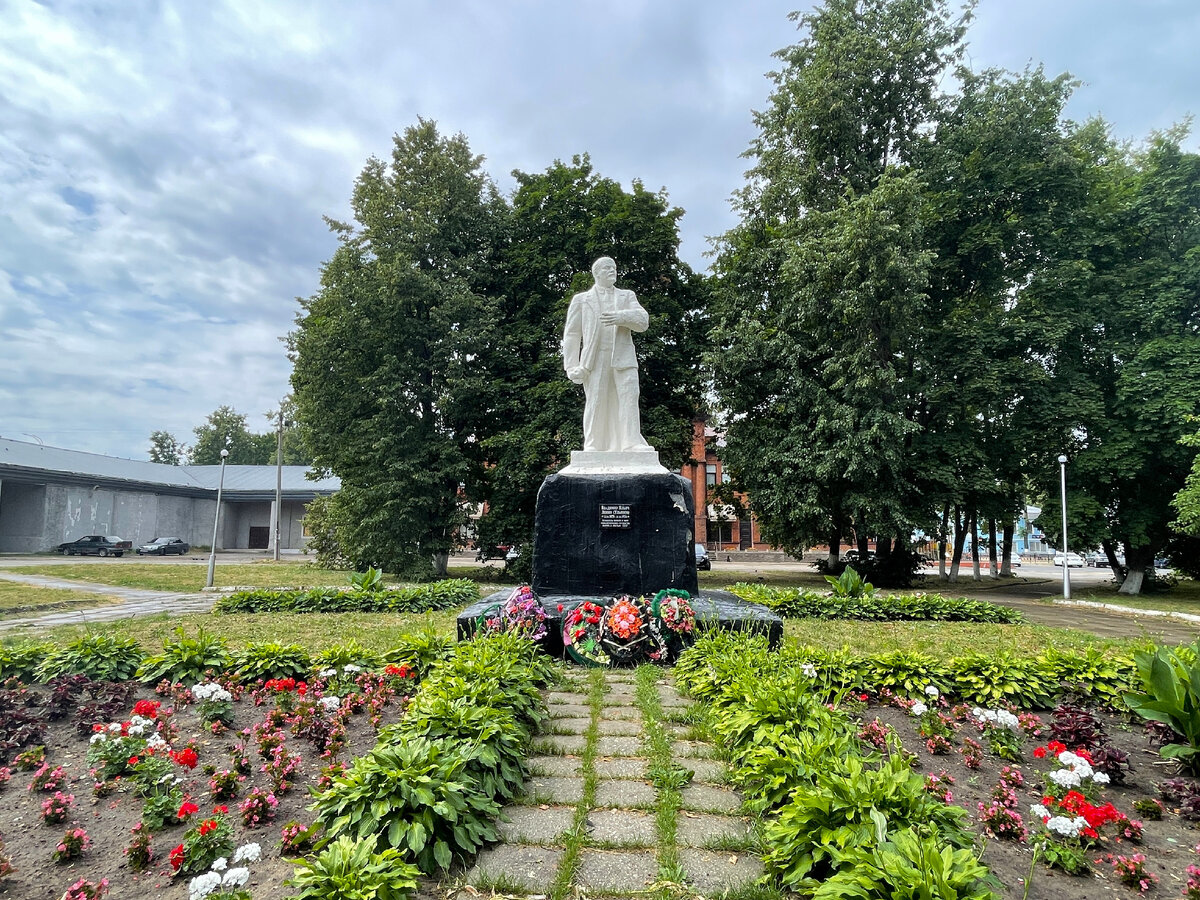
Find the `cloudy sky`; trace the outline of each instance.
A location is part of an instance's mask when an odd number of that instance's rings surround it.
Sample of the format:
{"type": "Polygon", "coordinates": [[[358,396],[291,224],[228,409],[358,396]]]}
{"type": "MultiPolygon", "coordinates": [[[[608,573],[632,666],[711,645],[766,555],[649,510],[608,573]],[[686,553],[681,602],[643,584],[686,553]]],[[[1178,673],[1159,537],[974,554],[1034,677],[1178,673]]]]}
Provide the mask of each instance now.
{"type": "MultiPolygon", "coordinates": [[[[588,151],[598,172],[627,184],[637,177],[684,209],[682,256],[698,269],[706,268],[707,238],[734,224],[727,203],[747,164],[739,156],[753,135],[750,110],[764,106],[773,52],[797,39],[787,14],[798,0],[608,0],[436,0],[290,3],[127,0],[118,3],[0,0],[0,437],[144,460],[150,431],[162,428],[186,439],[210,411],[225,403],[248,415],[254,431],[269,428],[262,415],[286,393],[290,367],[280,338],[292,327],[297,297],[311,295],[334,243],[321,217],[347,218],[352,182],[369,156],[389,154],[392,135],[422,117],[435,119],[444,133],[463,132],[504,191],[512,188],[511,170],[539,171],[557,159],[588,151]]],[[[1076,120],[1102,113],[1119,137],[1137,140],[1196,111],[1200,69],[1200,4],[1193,0],[981,0],[969,40],[972,66],[1018,69],[1041,61],[1052,75],[1067,70],[1083,82],[1068,110],[1076,120]]]]}

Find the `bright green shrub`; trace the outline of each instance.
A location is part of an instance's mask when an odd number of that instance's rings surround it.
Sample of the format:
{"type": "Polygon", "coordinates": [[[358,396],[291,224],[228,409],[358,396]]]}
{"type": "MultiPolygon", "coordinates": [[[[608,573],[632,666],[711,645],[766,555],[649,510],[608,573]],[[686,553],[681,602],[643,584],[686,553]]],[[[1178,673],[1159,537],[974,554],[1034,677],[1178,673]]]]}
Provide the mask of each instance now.
{"type": "Polygon", "coordinates": [[[988,602],[964,598],[949,598],[938,594],[920,593],[884,595],[856,592],[851,585],[846,587],[848,594],[831,594],[799,589],[778,588],[739,583],[731,587],[731,591],[743,599],[765,605],[785,618],[809,618],[850,619],[872,621],[965,621],[985,623],[1014,624],[1022,621],[1021,613],[1013,609],[988,602]]]}
{"type": "Polygon", "coordinates": [[[945,664],[947,692],[969,702],[988,707],[1003,703],[1011,703],[1024,708],[1045,708],[1051,706],[1059,685],[1044,657],[1017,657],[1007,653],[976,653],[950,659],[945,664]]]}
{"type": "Polygon", "coordinates": [[[239,680],[249,683],[259,680],[281,679],[290,677],[302,680],[308,676],[312,667],[311,657],[304,648],[296,644],[284,645],[274,642],[254,642],[232,653],[230,665],[239,680]]]}
{"type": "Polygon", "coordinates": [[[138,678],[145,683],[156,683],[164,679],[191,685],[203,681],[207,672],[220,674],[230,667],[230,657],[225,638],[208,634],[200,626],[196,638],[187,638],[181,626],[174,629],[176,640],[165,642],[163,652],[146,658],[137,671],[138,678]]]}
{"type": "Polygon", "coordinates": [[[298,861],[295,873],[286,883],[297,890],[293,900],[405,900],[416,891],[419,870],[405,862],[397,850],[390,848],[375,853],[378,837],[373,835],[357,841],[343,835],[312,857],[298,861]]]}
{"type": "Polygon", "coordinates": [[[385,653],[382,660],[385,663],[407,665],[416,672],[419,678],[424,678],[435,665],[449,657],[454,646],[453,638],[428,630],[401,636],[397,644],[385,653]]]}
{"type": "Polygon", "coordinates": [[[70,643],[64,648],[51,651],[38,666],[35,672],[35,679],[44,682],[63,675],[81,674],[98,681],[125,681],[133,678],[143,660],[142,651],[134,639],[99,634],[89,634],[70,643]]]}
{"type": "Polygon", "coordinates": [[[341,590],[330,588],[317,588],[306,590],[273,590],[261,589],[234,592],[221,597],[214,606],[214,613],[252,613],[275,612],[313,613],[370,612],[417,613],[450,609],[469,605],[480,598],[477,583],[466,579],[447,579],[436,583],[401,588],[341,590]]]}
{"type": "Polygon", "coordinates": [[[1188,653],[1173,652],[1165,647],[1157,647],[1153,652],[1139,651],[1134,655],[1141,682],[1141,691],[1127,693],[1124,698],[1129,709],[1146,720],[1165,723],[1183,737],[1183,741],[1162,746],[1159,753],[1165,758],[1177,760],[1189,774],[1200,774],[1200,665],[1196,661],[1200,646],[1200,640],[1192,645],[1188,653]]]}
{"type": "Polygon", "coordinates": [[[312,666],[313,671],[320,671],[332,668],[341,672],[346,664],[354,665],[364,669],[371,669],[378,668],[381,664],[381,656],[374,651],[364,647],[352,638],[346,645],[335,645],[319,652],[313,657],[312,666]]]}
{"type": "Polygon", "coordinates": [[[24,642],[16,644],[0,644],[0,679],[16,678],[26,681],[33,679],[37,668],[53,649],[53,645],[43,643],[24,642]]]}

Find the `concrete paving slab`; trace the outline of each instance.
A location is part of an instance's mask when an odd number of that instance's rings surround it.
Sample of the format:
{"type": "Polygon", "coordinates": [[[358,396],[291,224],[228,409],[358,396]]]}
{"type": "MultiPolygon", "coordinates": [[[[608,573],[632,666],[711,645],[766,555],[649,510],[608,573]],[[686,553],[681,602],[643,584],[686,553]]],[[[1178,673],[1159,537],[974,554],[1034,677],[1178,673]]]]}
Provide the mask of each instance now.
{"type": "Polygon", "coordinates": [[[678,741],[674,741],[671,748],[674,756],[681,757],[713,758],[716,754],[715,748],[710,744],[703,742],[682,740],[678,741]]]}
{"type": "Polygon", "coordinates": [[[594,769],[597,776],[602,779],[645,779],[648,763],[645,758],[633,757],[618,757],[620,758],[594,760],[594,769]]]}
{"type": "Polygon", "coordinates": [[[741,797],[733,791],[723,788],[700,783],[694,783],[682,789],[681,794],[681,800],[682,808],[693,811],[705,811],[723,813],[730,813],[738,811],[741,806],[741,797]]]}
{"type": "Polygon", "coordinates": [[[546,696],[547,705],[566,705],[587,706],[588,702],[588,697],[586,693],[578,692],[556,691],[549,691],[546,696]]]}
{"type": "Polygon", "coordinates": [[[508,884],[533,892],[543,890],[552,883],[565,851],[528,845],[510,844],[501,844],[479,853],[475,866],[467,872],[466,882],[474,886],[489,886],[501,879],[508,884]]]}
{"type": "Polygon", "coordinates": [[[609,680],[605,687],[605,695],[606,699],[613,697],[634,697],[636,692],[636,685],[631,681],[615,681],[609,680]]]}
{"type": "Polygon", "coordinates": [[[617,892],[639,891],[658,879],[658,865],[654,854],[644,852],[610,851],[587,848],[581,851],[579,864],[576,875],[576,885],[592,892],[612,891],[617,892]]]}
{"type": "Polygon", "coordinates": [[[562,754],[577,754],[582,752],[586,745],[586,739],[579,735],[543,735],[536,738],[533,742],[533,751],[547,755],[562,754]]]}
{"type": "Polygon", "coordinates": [[[723,782],[727,773],[726,766],[721,762],[717,760],[701,758],[685,758],[677,761],[681,766],[694,772],[694,781],[712,784],[719,784],[723,782]]]}
{"type": "Polygon", "coordinates": [[[545,809],[538,807],[513,805],[504,807],[501,811],[501,820],[498,824],[498,829],[501,839],[510,843],[519,843],[549,845],[561,844],[563,837],[571,829],[575,815],[575,808],[570,806],[552,806],[545,809]]]}
{"type": "Polygon", "coordinates": [[[702,848],[714,841],[725,840],[744,840],[749,835],[751,826],[748,820],[730,816],[720,816],[681,810],[677,818],[676,831],[676,840],[679,845],[694,848],[702,848]]]}
{"type": "Polygon", "coordinates": [[[600,714],[600,720],[616,720],[641,721],[643,717],[640,709],[636,706],[609,706],[607,705],[602,707],[600,714]]]}
{"type": "Polygon", "coordinates": [[[524,799],[540,803],[557,804],[577,804],[582,797],[584,779],[576,777],[548,776],[536,776],[528,780],[524,786],[524,799]]]}
{"type": "Polygon", "coordinates": [[[590,727],[591,723],[590,717],[562,717],[553,719],[546,725],[546,731],[555,734],[585,734],[590,727]]]}
{"type": "Polygon", "coordinates": [[[649,848],[655,846],[657,838],[654,814],[624,809],[597,809],[588,814],[589,838],[594,841],[614,845],[649,848]]]}
{"type": "Polygon", "coordinates": [[[604,757],[629,756],[639,756],[643,750],[642,740],[635,737],[612,736],[599,738],[597,745],[597,755],[604,757]]]}
{"type": "Polygon", "coordinates": [[[547,704],[547,711],[550,718],[581,718],[590,717],[591,713],[590,706],[574,704],[556,703],[551,704],[547,704]]]}
{"type": "Polygon", "coordinates": [[[641,722],[632,720],[617,719],[613,720],[599,720],[598,725],[598,733],[603,736],[636,736],[641,734],[642,730],[641,722]]]}
{"type": "Polygon", "coordinates": [[[653,786],[643,781],[624,779],[604,779],[598,781],[596,785],[595,803],[597,807],[626,808],[653,808],[657,798],[657,792],[653,786]]]}
{"type": "Polygon", "coordinates": [[[696,892],[707,897],[714,897],[750,884],[763,874],[763,863],[751,854],[691,849],[680,849],[679,859],[689,882],[696,892]]]}
{"type": "Polygon", "coordinates": [[[578,775],[580,771],[581,761],[580,757],[560,756],[535,756],[528,760],[531,775],[550,776],[569,776],[578,775]]]}

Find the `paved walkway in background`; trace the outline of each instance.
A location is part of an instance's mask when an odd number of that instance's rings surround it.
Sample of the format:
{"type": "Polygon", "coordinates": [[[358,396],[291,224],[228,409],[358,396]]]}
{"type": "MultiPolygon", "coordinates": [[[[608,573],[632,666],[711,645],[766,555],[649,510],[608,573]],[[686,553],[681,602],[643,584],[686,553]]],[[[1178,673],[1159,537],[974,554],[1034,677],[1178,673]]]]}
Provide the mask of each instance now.
{"type": "Polygon", "coordinates": [[[675,690],[669,671],[661,674],[656,688],[674,763],[693,774],[681,789],[673,832],[655,817],[661,797],[648,775],[647,723],[635,701],[634,675],[630,672],[605,670],[603,702],[595,711],[590,704],[588,673],[572,674],[568,690],[547,694],[550,722],[537,741],[523,800],[502,810],[502,841],[481,853],[465,877],[471,888],[574,896],[637,892],[682,877],[694,893],[710,897],[747,886],[762,874],[762,863],[750,848],[750,820],[738,815],[742,798],[723,783],[725,770],[709,744],[687,740],[686,727],[668,722],[670,713],[688,705],[675,690]],[[594,754],[586,752],[592,740],[594,754]]]}
{"type": "Polygon", "coordinates": [[[177,615],[211,610],[216,598],[213,594],[167,592],[62,579],[47,576],[19,574],[0,570],[0,579],[42,587],[56,588],[120,598],[121,602],[104,606],[75,608],[68,610],[49,610],[45,613],[0,619],[0,631],[29,627],[49,627],[62,624],[83,624],[166,612],[177,615]]]}

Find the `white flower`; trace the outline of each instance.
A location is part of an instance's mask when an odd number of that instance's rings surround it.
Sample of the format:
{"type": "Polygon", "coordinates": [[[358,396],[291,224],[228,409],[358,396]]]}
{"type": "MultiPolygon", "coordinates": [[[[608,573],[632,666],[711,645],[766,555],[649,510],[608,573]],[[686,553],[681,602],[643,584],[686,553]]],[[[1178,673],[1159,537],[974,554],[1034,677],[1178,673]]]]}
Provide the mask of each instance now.
{"type": "Polygon", "coordinates": [[[143,726],[136,724],[131,724],[128,730],[128,735],[133,736],[140,736],[143,734],[144,730],[143,726]]]}
{"type": "Polygon", "coordinates": [[[318,676],[324,678],[329,678],[333,677],[337,675],[336,669],[332,668],[329,668],[318,671],[318,676]]]}
{"type": "Polygon", "coordinates": [[[1062,816],[1055,816],[1046,822],[1046,828],[1050,831],[1065,837],[1077,837],[1082,826],[1080,822],[1086,825],[1086,819],[1078,818],[1073,819],[1062,816]]]}
{"type": "Polygon", "coordinates": [[[229,869],[222,880],[222,887],[240,887],[246,884],[249,879],[249,870],[244,867],[229,869]]]}
{"type": "Polygon", "coordinates": [[[1102,784],[1106,784],[1110,783],[1110,777],[1106,774],[1102,772],[1093,772],[1092,779],[1095,783],[1102,784]]]}
{"type": "Polygon", "coordinates": [[[1050,780],[1062,787],[1078,787],[1081,782],[1081,778],[1079,774],[1073,770],[1067,769],[1060,769],[1049,772],[1047,776],[1050,780]]]}
{"type": "Polygon", "coordinates": [[[1046,820],[1050,814],[1048,809],[1044,806],[1040,804],[1033,804],[1030,808],[1030,815],[1042,820],[1046,820]]]}
{"type": "Polygon", "coordinates": [[[149,750],[159,750],[168,748],[168,743],[158,733],[154,733],[146,740],[146,748],[149,750]]]}
{"type": "Polygon", "coordinates": [[[224,871],[228,865],[228,861],[226,857],[220,857],[213,861],[210,867],[212,871],[224,871]]]}
{"type": "Polygon", "coordinates": [[[200,900],[220,887],[222,879],[220,875],[211,871],[194,877],[189,884],[189,900],[200,900]]]}
{"type": "Polygon", "coordinates": [[[144,727],[151,726],[154,724],[153,720],[136,715],[132,715],[130,721],[131,727],[144,727]]]}
{"type": "Polygon", "coordinates": [[[937,688],[933,685],[929,685],[924,689],[924,693],[929,697],[935,699],[939,696],[939,692],[937,688]]]}
{"type": "Polygon", "coordinates": [[[1006,711],[1001,710],[996,712],[994,721],[1000,726],[1016,732],[1020,732],[1020,725],[1018,717],[1011,713],[1006,711]]]}
{"type": "Polygon", "coordinates": [[[979,707],[972,708],[972,715],[976,718],[983,720],[987,719],[987,711],[979,707]]]}
{"type": "Polygon", "coordinates": [[[91,736],[89,743],[94,744],[106,741],[106,735],[103,733],[96,733],[91,736]]]}
{"type": "Polygon", "coordinates": [[[237,848],[234,854],[233,861],[235,864],[242,861],[253,862],[259,860],[261,853],[261,849],[259,843],[251,842],[237,848]]]}
{"type": "Polygon", "coordinates": [[[817,673],[816,667],[810,663],[803,663],[800,667],[802,674],[806,677],[811,678],[815,678],[817,673]]]}
{"type": "Polygon", "coordinates": [[[108,732],[112,734],[120,734],[122,729],[121,723],[110,723],[107,728],[108,732]]]}
{"type": "Polygon", "coordinates": [[[328,712],[334,712],[340,705],[340,698],[334,695],[325,695],[318,701],[322,707],[324,709],[328,712]]]}
{"type": "Polygon", "coordinates": [[[920,716],[928,711],[928,707],[923,703],[919,701],[915,701],[910,709],[911,714],[914,716],[920,716]]]}
{"type": "Polygon", "coordinates": [[[343,671],[347,673],[353,673],[362,671],[361,667],[354,664],[347,664],[343,666],[343,671]]]}

